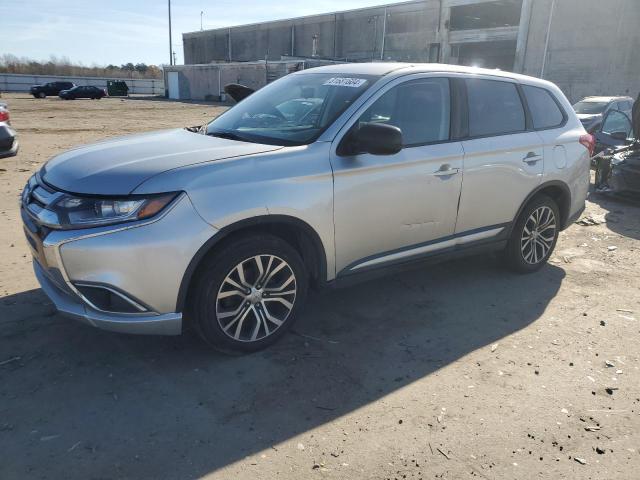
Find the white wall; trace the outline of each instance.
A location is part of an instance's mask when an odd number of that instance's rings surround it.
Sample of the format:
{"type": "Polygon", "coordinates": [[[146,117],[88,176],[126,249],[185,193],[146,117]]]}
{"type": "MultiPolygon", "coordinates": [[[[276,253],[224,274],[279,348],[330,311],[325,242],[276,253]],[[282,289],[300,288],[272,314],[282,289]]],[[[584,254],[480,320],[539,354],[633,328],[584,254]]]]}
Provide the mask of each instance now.
{"type": "Polygon", "coordinates": [[[107,80],[124,80],[127,84],[129,88],[129,94],[164,95],[165,91],[164,82],[162,79],[142,79],[90,77],[81,77],[59,76],[36,75],[8,74],[0,73],[0,91],[5,92],[28,92],[32,85],[48,83],[54,81],[70,81],[77,85],[90,86],[95,86],[106,89],[107,85],[107,80]]]}

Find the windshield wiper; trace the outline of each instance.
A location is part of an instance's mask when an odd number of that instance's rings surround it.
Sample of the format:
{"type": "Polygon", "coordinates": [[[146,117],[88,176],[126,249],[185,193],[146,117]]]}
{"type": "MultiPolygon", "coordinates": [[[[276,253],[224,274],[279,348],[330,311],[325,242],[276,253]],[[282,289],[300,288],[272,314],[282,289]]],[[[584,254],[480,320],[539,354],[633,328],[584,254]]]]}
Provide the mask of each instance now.
{"type": "Polygon", "coordinates": [[[210,136],[221,138],[238,141],[249,142],[255,143],[245,137],[239,135],[233,132],[227,131],[223,131],[219,130],[217,131],[207,132],[207,135],[210,136]]]}

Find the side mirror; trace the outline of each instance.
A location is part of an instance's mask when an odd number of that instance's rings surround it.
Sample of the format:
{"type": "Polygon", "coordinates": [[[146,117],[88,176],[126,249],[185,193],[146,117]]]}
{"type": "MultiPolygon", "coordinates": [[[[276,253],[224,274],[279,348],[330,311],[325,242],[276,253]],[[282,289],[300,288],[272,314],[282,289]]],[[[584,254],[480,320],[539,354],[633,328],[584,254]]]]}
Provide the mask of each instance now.
{"type": "Polygon", "coordinates": [[[397,127],[390,125],[375,123],[364,123],[347,135],[338,151],[338,155],[355,155],[359,153],[368,153],[374,155],[392,155],[401,151],[403,147],[402,131],[397,127]]]}

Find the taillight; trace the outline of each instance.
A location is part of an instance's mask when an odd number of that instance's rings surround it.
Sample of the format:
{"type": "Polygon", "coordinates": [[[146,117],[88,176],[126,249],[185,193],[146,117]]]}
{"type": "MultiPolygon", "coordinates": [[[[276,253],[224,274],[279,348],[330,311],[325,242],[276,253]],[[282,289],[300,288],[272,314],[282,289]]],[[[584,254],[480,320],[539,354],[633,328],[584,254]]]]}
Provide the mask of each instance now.
{"type": "Polygon", "coordinates": [[[0,110],[0,122],[4,122],[9,121],[9,113],[7,110],[1,109],[0,110]]]}
{"type": "Polygon", "coordinates": [[[595,149],[595,137],[591,134],[586,134],[581,136],[579,140],[580,144],[584,146],[589,151],[589,155],[592,157],[595,149]]]}

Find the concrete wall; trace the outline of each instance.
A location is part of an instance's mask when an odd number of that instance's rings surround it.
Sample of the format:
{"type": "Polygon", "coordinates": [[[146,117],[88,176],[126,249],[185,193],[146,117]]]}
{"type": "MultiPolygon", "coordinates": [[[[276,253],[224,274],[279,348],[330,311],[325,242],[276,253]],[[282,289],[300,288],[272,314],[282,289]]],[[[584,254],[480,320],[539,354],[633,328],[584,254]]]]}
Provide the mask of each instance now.
{"type": "Polygon", "coordinates": [[[311,56],[313,52],[313,37],[317,36],[317,55],[349,61],[387,60],[416,62],[437,61],[448,63],[474,63],[516,71],[548,79],[558,84],[572,101],[587,95],[606,94],[629,94],[635,97],[640,89],[640,0],[522,0],[520,24],[474,30],[449,30],[451,9],[487,2],[491,0],[421,0],[383,6],[184,34],[185,64],[233,61],[275,60],[284,55],[311,56]],[[432,46],[436,56],[428,55],[432,46]]]}
{"type": "Polygon", "coordinates": [[[163,95],[165,93],[164,88],[164,83],[162,79],[140,79],[118,78],[84,77],[55,76],[37,75],[7,74],[0,74],[0,91],[11,92],[28,92],[32,85],[41,84],[56,81],[69,81],[81,86],[95,86],[106,89],[107,87],[107,80],[124,80],[127,84],[129,88],[129,94],[163,95]]]}
{"type": "Polygon", "coordinates": [[[543,77],[558,84],[573,102],[587,95],[630,95],[634,97],[640,92],[640,0],[556,0],[552,15],[546,61],[543,72],[543,63],[548,26],[553,0],[534,0],[523,73],[534,76],[543,77]]]}
{"type": "Polygon", "coordinates": [[[200,64],[224,61],[252,61],[265,59],[278,60],[284,55],[309,57],[313,55],[342,59],[347,61],[388,60],[428,61],[429,43],[436,42],[441,7],[439,0],[422,0],[377,7],[227,28],[183,34],[185,64],[200,64]],[[313,49],[314,37],[317,37],[317,48],[313,49]]]}
{"type": "Polygon", "coordinates": [[[245,85],[256,90],[275,80],[295,71],[331,63],[322,61],[308,60],[287,60],[287,61],[263,62],[229,63],[198,65],[164,66],[165,82],[168,72],[178,72],[179,92],[180,99],[187,100],[218,100],[223,91],[224,86],[231,83],[237,83],[245,85]]]}
{"type": "Polygon", "coordinates": [[[224,85],[231,83],[239,83],[256,89],[260,88],[266,84],[266,73],[263,65],[253,64],[239,65],[235,64],[215,65],[196,65],[165,67],[165,76],[170,72],[178,72],[180,99],[201,100],[218,100],[224,85]]]}

